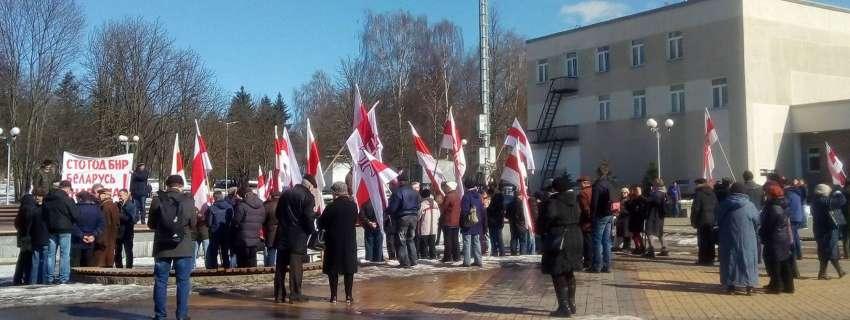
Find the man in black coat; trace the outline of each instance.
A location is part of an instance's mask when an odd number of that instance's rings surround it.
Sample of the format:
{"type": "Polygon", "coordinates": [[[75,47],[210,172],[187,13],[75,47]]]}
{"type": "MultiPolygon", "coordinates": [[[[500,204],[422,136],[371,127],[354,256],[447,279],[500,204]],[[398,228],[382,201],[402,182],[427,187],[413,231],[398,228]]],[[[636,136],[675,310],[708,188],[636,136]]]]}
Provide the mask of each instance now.
{"type": "Polygon", "coordinates": [[[308,301],[302,294],[301,289],[303,270],[303,261],[307,252],[307,244],[309,237],[316,232],[315,220],[317,216],[314,210],[315,200],[312,192],[316,185],[315,176],[305,175],[302,183],[297,185],[283,193],[276,209],[276,214],[279,222],[277,247],[276,269],[274,285],[275,295],[275,302],[280,303],[286,299],[286,291],[284,285],[284,279],[288,270],[290,274],[290,303],[308,301]]]}
{"type": "Polygon", "coordinates": [[[233,217],[232,223],[236,232],[237,264],[239,268],[257,267],[257,262],[256,257],[257,247],[261,242],[259,238],[260,230],[265,222],[266,218],[263,202],[248,187],[240,187],[238,193],[239,197],[243,200],[238,204],[233,217]]]}
{"type": "Polygon", "coordinates": [[[744,184],[746,188],[746,194],[750,200],[756,207],[760,212],[764,206],[765,195],[762,186],[758,184],[753,181],[754,177],[751,171],[748,170],[743,172],[742,176],[744,180],[744,184]]]}
{"type": "Polygon", "coordinates": [[[592,219],[592,242],[593,246],[592,257],[591,272],[609,272],[611,265],[611,245],[612,247],[611,235],[613,223],[613,217],[611,209],[611,205],[613,200],[612,194],[613,186],[609,179],[610,170],[607,164],[603,162],[597,170],[598,178],[593,184],[590,208],[592,219]]]}
{"type": "Polygon", "coordinates": [[[706,179],[699,178],[694,181],[697,186],[694,197],[691,212],[691,226],[697,230],[698,252],[698,259],[696,263],[700,265],[712,265],[715,258],[715,244],[713,228],[715,223],[715,217],[714,212],[717,205],[717,198],[711,185],[708,184],[706,179]]]}
{"type": "Polygon", "coordinates": [[[42,211],[50,233],[50,240],[48,253],[47,268],[48,272],[44,282],[50,284],[54,282],[54,265],[55,267],[57,248],[61,255],[58,283],[62,284],[68,282],[70,275],[71,243],[72,233],[77,229],[76,224],[79,217],[79,210],[75,202],[70,196],[72,189],[71,181],[64,180],[59,183],[59,189],[55,189],[49,192],[45,199],[42,211]]]}
{"type": "Polygon", "coordinates": [[[135,202],[131,198],[128,190],[124,189],[119,191],[119,201],[120,213],[119,217],[120,223],[114,261],[116,268],[122,268],[125,266],[129,269],[133,268],[133,258],[134,225],[139,221],[139,217],[135,202]],[[122,250],[126,256],[126,264],[123,263],[122,250]]]}
{"type": "Polygon", "coordinates": [[[146,215],[145,206],[147,197],[151,194],[151,188],[148,182],[150,174],[144,163],[138,163],[135,170],[133,171],[131,176],[130,191],[132,197],[139,212],[139,216],[142,224],[146,224],[146,215]]]}

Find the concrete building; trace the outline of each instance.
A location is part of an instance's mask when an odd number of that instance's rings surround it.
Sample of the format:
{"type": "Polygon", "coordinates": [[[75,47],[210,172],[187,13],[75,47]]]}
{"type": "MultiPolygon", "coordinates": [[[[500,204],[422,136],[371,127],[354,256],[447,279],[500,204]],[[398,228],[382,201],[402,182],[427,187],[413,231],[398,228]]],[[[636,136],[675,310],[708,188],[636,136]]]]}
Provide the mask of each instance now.
{"type": "Polygon", "coordinates": [[[528,119],[538,167],[543,169],[531,186],[536,187],[546,175],[559,174],[565,170],[573,174],[591,174],[603,159],[610,163],[620,183],[640,182],[650,162],[656,162],[656,138],[645,125],[647,118],[675,120],[675,127],[662,134],[661,168],[664,180],[691,180],[701,176],[705,108],[710,111],[733,170],[729,169],[718,147],[714,147],[715,177],[738,176],[747,168],[757,174],[777,170],[785,175],[807,177],[810,184],[828,181],[823,142],[828,141],[850,164],[850,28],[850,10],[806,1],[788,0],[693,0],[528,40],[528,119]]]}

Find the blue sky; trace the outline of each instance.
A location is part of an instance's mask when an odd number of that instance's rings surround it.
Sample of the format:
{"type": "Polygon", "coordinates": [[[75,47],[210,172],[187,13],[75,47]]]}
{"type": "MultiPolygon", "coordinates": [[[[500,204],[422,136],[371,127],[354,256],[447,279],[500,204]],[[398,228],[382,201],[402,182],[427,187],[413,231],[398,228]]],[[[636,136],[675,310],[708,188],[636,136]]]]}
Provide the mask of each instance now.
{"type": "MultiPolygon", "coordinates": [[[[478,0],[294,0],[277,1],[265,0],[234,1],[216,0],[203,1],[135,0],[90,0],[81,2],[87,19],[86,40],[94,28],[111,19],[140,16],[163,23],[178,47],[195,49],[215,75],[218,83],[226,92],[233,92],[243,85],[257,98],[264,94],[272,96],[280,91],[288,103],[293,89],[308,80],[311,74],[318,69],[334,73],[341,58],[355,54],[357,49],[357,35],[361,29],[361,20],[367,9],[377,12],[407,10],[419,15],[426,15],[431,23],[446,18],[462,28],[466,48],[471,48],[477,44],[478,0]]],[[[642,0],[489,0],[490,8],[496,9],[503,25],[527,37],[535,37],[635,12],[642,11],[678,1],[642,0]]],[[[850,0],[829,0],[824,2],[842,6],[850,6],[850,0]]]]}

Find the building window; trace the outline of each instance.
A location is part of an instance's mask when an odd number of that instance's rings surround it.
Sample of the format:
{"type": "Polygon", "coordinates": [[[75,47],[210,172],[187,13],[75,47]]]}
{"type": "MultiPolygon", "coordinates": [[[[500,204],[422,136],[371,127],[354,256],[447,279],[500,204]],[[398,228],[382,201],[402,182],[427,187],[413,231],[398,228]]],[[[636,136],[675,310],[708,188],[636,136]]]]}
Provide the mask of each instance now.
{"type": "Polygon", "coordinates": [[[728,98],[727,83],[726,78],[721,78],[712,80],[712,96],[713,102],[712,107],[716,109],[719,108],[725,108],[728,104],[728,98]]]}
{"type": "Polygon", "coordinates": [[[633,91],[633,110],[634,108],[633,117],[636,118],[645,118],[647,115],[646,101],[646,97],[645,90],[639,90],[637,91],[633,91]]]}
{"type": "Polygon", "coordinates": [[[672,32],[668,33],[667,39],[668,55],[668,60],[682,59],[683,55],[683,38],[681,32],[672,32]]]}
{"type": "Polygon", "coordinates": [[[577,60],[577,54],[574,52],[566,54],[566,76],[574,78],[578,77],[577,60]]]}
{"type": "Polygon", "coordinates": [[[820,172],[821,168],[821,154],[819,148],[808,148],[807,163],[808,171],[813,172],[820,172]]]}
{"type": "Polygon", "coordinates": [[[599,121],[606,121],[610,120],[610,97],[607,95],[602,95],[598,97],[599,117],[599,121]]]}
{"type": "Polygon", "coordinates": [[[673,113],[683,113],[685,110],[685,96],[684,85],[675,85],[670,87],[671,111],[673,113]]]}
{"type": "Polygon", "coordinates": [[[609,47],[607,46],[597,48],[596,53],[596,71],[601,73],[609,71],[610,67],[609,47]]]}
{"type": "Polygon", "coordinates": [[[549,62],[545,61],[547,60],[545,59],[541,60],[537,60],[537,83],[542,83],[547,81],[545,80],[549,80],[549,62]]]}
{"type": "Polygon", "coordinates": [[[631,43],[631,63],[632,67],[637,67],[642,66],[645,62],[644,48],[644,44],[642,40],[633,40],[631,43]]]}

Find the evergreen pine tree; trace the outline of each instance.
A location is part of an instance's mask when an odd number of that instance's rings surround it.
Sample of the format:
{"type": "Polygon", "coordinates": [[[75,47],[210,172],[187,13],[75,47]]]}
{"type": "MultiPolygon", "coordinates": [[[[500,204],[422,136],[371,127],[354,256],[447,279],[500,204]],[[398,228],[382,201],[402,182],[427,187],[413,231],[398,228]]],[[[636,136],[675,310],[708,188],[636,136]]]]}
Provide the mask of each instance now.
{"type": "Polygon", "coordinates": [[[282,117],[284,124],[288,129],[291,125],[290,121],[291,117],[289,110],[289,106],[284,102],[281,93],[278,92],[273,107],[278,114],[282,117]]]}

